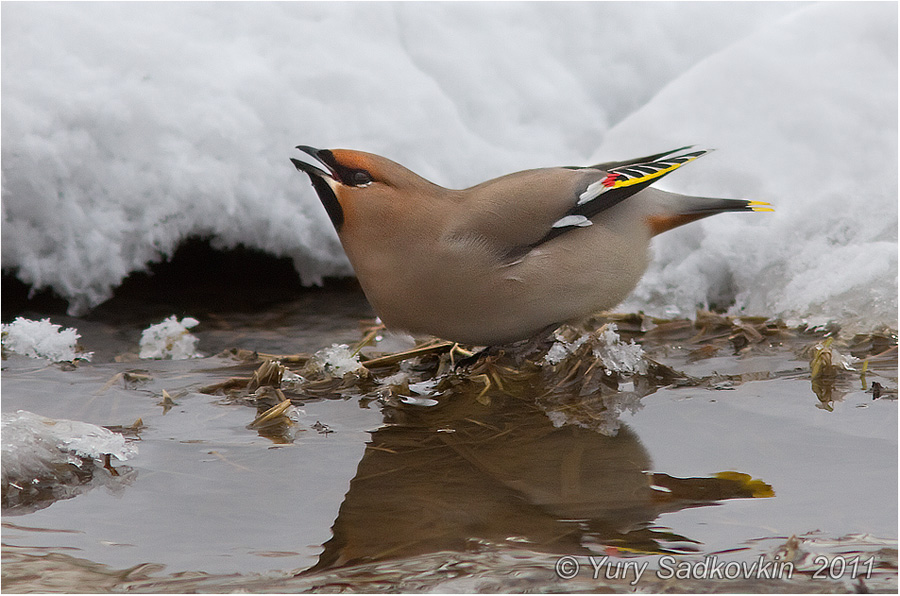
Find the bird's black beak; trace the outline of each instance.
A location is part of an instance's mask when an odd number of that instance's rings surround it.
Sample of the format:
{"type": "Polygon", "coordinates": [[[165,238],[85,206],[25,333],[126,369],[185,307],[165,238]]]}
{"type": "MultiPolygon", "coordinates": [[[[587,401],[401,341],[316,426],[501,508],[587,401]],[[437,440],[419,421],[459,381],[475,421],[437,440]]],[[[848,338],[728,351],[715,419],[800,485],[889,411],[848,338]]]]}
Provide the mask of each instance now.
{"type": "Polygon", "coordinates": [[[324,165],[329,168],[329,173],[311,164],[292,158],[291,161],[299,171],[302,171],[311,176],[326,177],[336,178],[324,158],[326,154],[330,156],[330,152],[326,150],[320,150],[309,146],[299,145],[296,148],[310,155],[324,165]]]}
{"type": "Polygon", "coordinates": [[[327,172],[311,164],[296,159],[290,158],[296,169],[308,175],[336,230],[340,231],[344,217],[343,210],[333,188],[332,184],[341,182],[335,174],[334,166],[328,162],[335,162],[331,152],[327,150],[319,150],[309,146],[300,145],[295,147],[315,158],[330,170],[327,172]]]}

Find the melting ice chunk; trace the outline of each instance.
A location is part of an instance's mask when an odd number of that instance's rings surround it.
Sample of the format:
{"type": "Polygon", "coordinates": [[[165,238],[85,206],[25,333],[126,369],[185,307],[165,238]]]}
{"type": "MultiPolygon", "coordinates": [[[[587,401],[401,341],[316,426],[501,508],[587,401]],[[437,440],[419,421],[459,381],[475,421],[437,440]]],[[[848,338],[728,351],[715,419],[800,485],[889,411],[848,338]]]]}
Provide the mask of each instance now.
{"type": "Polygon", "coordinates": [[[644,358],[644,352],[640,345],[635,344],[633,340],[629,343],[624,343],[616,332],[618,327],[611,322],[600,336],[601,343],[593,349],[593,355],[601,360],[606,370],[628,374],[647,374],[647,364],[644,358]]]}
{"type": "Polygon", "coordinates": [[[76,359],[90,360],[93,352],[76,352],[76,343],[80,336],[74,328],[62,328],[61,325],[52,324],[48,318],[37,321],[31,320],[18,316],[12,323],[2,325],[2,343],[3,347],[13,352],[33,358],[45,358],[55,362],[64,361],[72,361],[76,359]]]}
{"type": "Polygon", "coordinates": [[[316,361],[324,371],[329,373],[337,377],[343,377],[346,373],[366,371],[365,367],[360,362],[358,354],[353,354],[348,346],[344,344],[333,344],[331,347],[320,350],[314,355],[316,361]]]}
{"type": "Polygon", "coordinates": [[[139,357],[143,359],[168,359],[177,360],[202,357],[196,350],[198,339],[187,330],[199,324],[199,320],[189,317],[185,317],[179,322],[176,316],[172,315],[159,324],[152,325],[142,332],[139,357]]]}
{"type": "Polygon", "coordinates": [[[120,435],[100,426],[78,421],[48,418],[23,410],[12,413],[5,413],[0,416],[2,467],[0,482],[3,507],[22,511],[42,508],[59,499],[71,498],[97,484],[104,485],[114,490],[128,481],[129,474],[119,467],[119,473],[101,474],[96,473],[107,465],[106,455],[125,461],[136,455],[137,447],[120,435]]]}

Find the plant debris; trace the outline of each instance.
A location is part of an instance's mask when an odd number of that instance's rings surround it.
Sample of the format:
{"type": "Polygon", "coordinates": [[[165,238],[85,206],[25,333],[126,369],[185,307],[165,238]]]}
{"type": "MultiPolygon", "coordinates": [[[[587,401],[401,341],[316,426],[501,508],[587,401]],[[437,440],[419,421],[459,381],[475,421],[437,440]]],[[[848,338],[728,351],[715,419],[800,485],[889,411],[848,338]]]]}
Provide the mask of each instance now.
{"type": "MultiPolygon", "coordinates": [[[[256,406],[259,414],[251,428],[271,428],[267,415],[284,427],[291,425],[285,401],[298,406],[309,400],[360,397],[362,406],[374,400],[386,406],[435,407],[470,393],[482,407],[489,407],[498,396],[526,401],[540,407],[555,426],[575,425],[613,436],[618,430],[620,413],[640,410],[642,399],[665,386],[728,389],[749,382],[798,372],[761,370],[730,374],[713,373],[695,377],[660,362],[653,355],[667,357],[680,350],[685,365],[696,364],[730,351],[742,357],[763,355],[774,348],[793,350],[797,357],[810,360],[809,375],[818,406],[829,411],[844,396],[848,379],[858,373],[865,384],[865,374],[896,365],[897,336],[885,333],[839,341],[832,332],[814,332],[801,328],[792,329],[780,321],[754,317],[734,317],[702,311],[692,320],[661,320],[639,314],[595,316],[581,325],[564,325],[548,336],[483,350],[433,338],[421,341],[413,348],[387,354],[377,350],[384,327],[375,323],[364,329],[362,338],[355,346],[333,345],[314,354],[271,354],[235,349],[221,354],[258,367],[248,376],[233,377],[201,389],[202,393],[226,395],[230,400],[256,406]]],[[[871,390],[875,398],[897,389],[885,386],[891,380],[881,376],[871,390]]]]}

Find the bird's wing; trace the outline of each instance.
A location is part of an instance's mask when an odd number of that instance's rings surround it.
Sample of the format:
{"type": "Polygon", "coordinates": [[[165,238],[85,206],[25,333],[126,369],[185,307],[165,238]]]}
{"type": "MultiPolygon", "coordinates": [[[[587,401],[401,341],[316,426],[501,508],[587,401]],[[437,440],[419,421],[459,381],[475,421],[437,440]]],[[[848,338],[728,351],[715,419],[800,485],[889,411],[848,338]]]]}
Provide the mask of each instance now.
{"type": "Polygon", "coordinates": [[[688,147],[642,158],[619,162],[605,168],[601,164],[585,167],[561,167],[522,171],[485,182],[462,192],[464,198],[452,209],[453,215],[448,218],[445,238],[456,244],[482,243],[503,260],[515,260],[536,247],[571,230],[593,225],[592,218],[645,188],[660,178],[708,152],[703,150],[687,151],[688,147]]]}
{"type": "Polygon", "coordinates": [[[570,230],[591,225],[591,219],[601,212],[612,207],[631,196],[644,189],[671,172],[709,152],[709,150],[686,151],[691,146],[629,161],[595,165],[580,169],[596,172],[596,178],[579,192],[574,202],[562,217],[555,221],[543,237],[529,246],[532,248],[550,240],[570,230]]]}
{"type": "MultiPolygon", "coordinates": [[[[659,160],[674,153],[684,151],[693,148],[692,145],[648,156],[621,161],[611,162],[604,162],[588,166],[586,168],[607,171],[612,169],[632,165],[638,165],[650,162],[654,162],[659,160]]],[[[575,169],[582,169],[582,167],[575,169]]]]}

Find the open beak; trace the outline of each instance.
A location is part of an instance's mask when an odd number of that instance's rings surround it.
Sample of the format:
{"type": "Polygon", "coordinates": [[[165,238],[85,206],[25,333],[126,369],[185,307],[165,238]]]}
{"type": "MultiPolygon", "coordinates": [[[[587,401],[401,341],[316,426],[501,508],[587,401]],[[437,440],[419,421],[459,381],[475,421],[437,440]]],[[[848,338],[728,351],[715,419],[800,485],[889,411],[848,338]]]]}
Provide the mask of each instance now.
{"type": "Polygon", "coordinates": [[[333,180],[338,180],[334,172],[322,157],[326,152],[309,146],[299,145],[296,148],[308,154],[314,158],[327,168],[329,169],[329,173],[311,164],[293,158],[289,158],[298,170],[307,173],[311,178],[314,176],[321,178],[329,177],[333,180]]]}
{"type": "Polygon", "coordinates": [[[330,171],[326,171],[316,166],[296,159],[290,158],[296,169],[307,174],[311,181],[336,230],[340,231],[344,217],[343,210],[334,191],[341,183],[333,168],[326,161],[331,155],[330,151],[324,150],[319,150],[309,146],[300,145],[295,147],[312,156],[330,171]]]}

